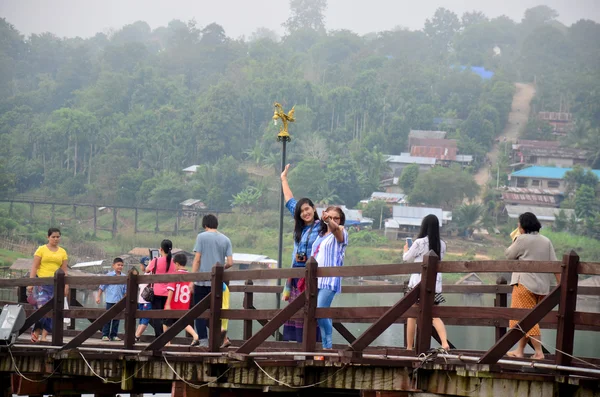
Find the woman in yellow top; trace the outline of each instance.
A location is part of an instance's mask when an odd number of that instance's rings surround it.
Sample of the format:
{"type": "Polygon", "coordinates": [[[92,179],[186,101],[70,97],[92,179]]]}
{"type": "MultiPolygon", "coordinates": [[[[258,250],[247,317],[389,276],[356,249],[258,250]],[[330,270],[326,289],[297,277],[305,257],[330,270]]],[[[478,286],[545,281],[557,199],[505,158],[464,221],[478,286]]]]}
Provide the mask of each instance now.
{"type": "MultiPolygon", "coordinates": [[[[39,247],[34,254],[34,258],[30,274],[30,278],[41,277],[53,277],[55,272],[61,267],[66,275],[68,259],[67,253],[64,248],[59,247],[61,233],[58,228],[50,228],[48,231],[48,243],[39,247]]],[[[31,286],[27,287],[28,293],[33,295],[37,309],[41,307],[53,298],[54,292],[54,285],[44,285],[34,288],[31,286]]],[[[43,318],[34,324],[31,336],[31,342],[46,341],[48,333],[52,332],[52,320],[49,318],[43,318]]],[[[65,285],[65,297],[68,295],[69,289],[68,285],[65,285]]]]}

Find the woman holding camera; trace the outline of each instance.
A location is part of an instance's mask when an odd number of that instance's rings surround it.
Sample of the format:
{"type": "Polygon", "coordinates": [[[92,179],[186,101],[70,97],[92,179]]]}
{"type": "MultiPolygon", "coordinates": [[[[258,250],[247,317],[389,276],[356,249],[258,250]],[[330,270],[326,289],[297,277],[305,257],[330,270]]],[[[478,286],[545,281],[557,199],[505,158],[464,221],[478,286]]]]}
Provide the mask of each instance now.
{"type": "MultiPolygon", "coordinates": [[[[290,212],[294,219],[294,247],[292,255],[292,268],[305,267],[307,261],[310,256],[313,244],[319,234],[319,218],[315,209],[314,203],[308,198],[303,198],[297,201],[294,197],[288,183],[287,176],[290,165],[288,163],[281,175],[282,188],[286,207],[290,212]]],[[[305,291],[305,278],[291,278],[287,280],[284,290],[282,299],[291,302],[297,297],[305,291]]],[[[284,325],[283,340],[302,342],[303,334],[303,320],[289,320],[284,325]]]]}

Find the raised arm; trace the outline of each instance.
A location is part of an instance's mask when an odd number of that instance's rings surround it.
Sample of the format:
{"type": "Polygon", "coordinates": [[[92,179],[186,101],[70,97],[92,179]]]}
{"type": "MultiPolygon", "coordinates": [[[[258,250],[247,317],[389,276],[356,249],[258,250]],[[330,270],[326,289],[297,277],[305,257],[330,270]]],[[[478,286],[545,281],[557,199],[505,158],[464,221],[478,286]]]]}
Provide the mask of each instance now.
{"type": "Polygon", "coordinates": [[[286,203],[291,199],[293,198],[293,194],[289,186],[289,184],[287,178],[288,172],[290,165],[291,164],[287,164],[284,169],[284,170],[281,174],[282,189],[283,191],[284,196],[284,200],[286,203]]]}

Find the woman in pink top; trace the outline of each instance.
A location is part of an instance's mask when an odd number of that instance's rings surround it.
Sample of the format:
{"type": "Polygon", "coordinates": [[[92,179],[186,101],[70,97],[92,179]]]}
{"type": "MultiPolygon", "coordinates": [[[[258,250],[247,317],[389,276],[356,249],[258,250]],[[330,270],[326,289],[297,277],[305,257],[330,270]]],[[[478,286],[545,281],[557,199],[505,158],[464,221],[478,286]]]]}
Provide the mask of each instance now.
{"type": "MultiPolygon", "coordinates": [[[[172,261],[172,242],[165,238],[161,243],[159,251],[161,256],[151,261],[146,271],[158,274],[174,274],[177,272],[176,267],[172,261]]],[[[154,298],[152,302],[152,310],[163,310],[167,299],[168,293],[167,289],[168,283],[157,283],[153,285],[154,294],[154,298]]],[[[152,319],[152,325],[154,329],[156,338],[163,333],[163,327],[164,319],[152,319]]]]}

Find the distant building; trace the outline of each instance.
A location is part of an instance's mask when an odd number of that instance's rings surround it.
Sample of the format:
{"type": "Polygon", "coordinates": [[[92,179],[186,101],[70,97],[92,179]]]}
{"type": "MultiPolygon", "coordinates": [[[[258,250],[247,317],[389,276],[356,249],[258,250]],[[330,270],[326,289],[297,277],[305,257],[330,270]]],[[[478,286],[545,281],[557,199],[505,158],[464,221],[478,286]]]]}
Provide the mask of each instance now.
{"type": "Polygon", "coordinates": [[[538,112],[538,119],[545,121],[553,127],[553,133],[563,135],[568,133],[572,130],[574,126],[572,117],[572,113],[562,112],[538,112]]]}
{"type": "Polygon", "coordinates": [[[182,210],[182,217],[193,217],[197,216],[198,211],[208,208],[201,200],[195,199],[188,199],[180,203],[182,210]]]}
{"type": "Polygon", "coordinates": [[[183,172],[187,175],[190,176],[196,173],[198,168],[201,166],[199,165],[193,165],[183,169],[182,172],[183,172]]]}
{"type": "Polygon", "coordinates": [[[523,188],[513,187],[507,187],[502,192],[502,198],[505,204],[512,205],[528,205],[550,207],[559,207],[564,197],[563,192],[558,189],[523,188]]]}
{"type": "Polygon", "coordinates": [[[420,138],[413,138],[411,142],[410,152],[411,156],[433,157],[439,160],[455,161],[458,152],[457,145],[457,141],[453,139],[420,138]]]}
{"type": "Polygon", "coordinates": [[[391,239],[396,239],[414,235],[419,229],[423,218],[429,214],[433,214],[437,216],[441,227],[443,224],[445,218],[451,217],[451,213],[444,216],[444,211],[440,208],[401,206],[393,206],[393,216],[385,221],[385,236],[391,239]]]}
{"type": "MultiPolygon", "coordinates": [[[[545,167],[541,166],[532,166],[512,173],[509,177],[509,185],[512,187],[550,189],[557,189],[563,193],[565,190],[566,184],[564,180],[564,175],[572,168],[545,167]]],[[[587,170],[593,173],[600,178],[600,170],[587,170]]]]}
{"type": "Polygon", "coordinates": [[[560,142],[555,141],[518,140],[517,143],[512,145],[513,152],[512,156],[514,164],[551,165],[561,167],[571,167],[578,164],[583,165],[587,164],[587,153],[585,150],[561,147],[560,142]]]}
{"type": "Polygon", "coordinates": [[[368,201],[383,201],[388,204],[399,204],[404,202],[406,195],[401,193],[374,192],[373,193],[368,201]]]}
{"type": "Polygon", "coordinates": [[[508,205],[505,207],[505,211],[510,219],[518,219],[519,215],[526,212],[530,212],[536,215],[536,216],[542,225],[550,225],[555,222],[556,218],[561,210],[563,211],[568,219],[572,218],[575,214],[575,211],[572,209],[565,209],[544,207],[523,205],[508,205]]]}
{"type": "Polygon", "coordinates": [[[392,171],[392,176],[399,177],[401,174],[403,169],[412,164],[417,164],[420,171],[427,171],[436,165],[436,158],[430,157],[424,157],[412,156],[407,153],[403,153],[399,156],[395,155],[390,156],[385,160],[392,171]]]}

